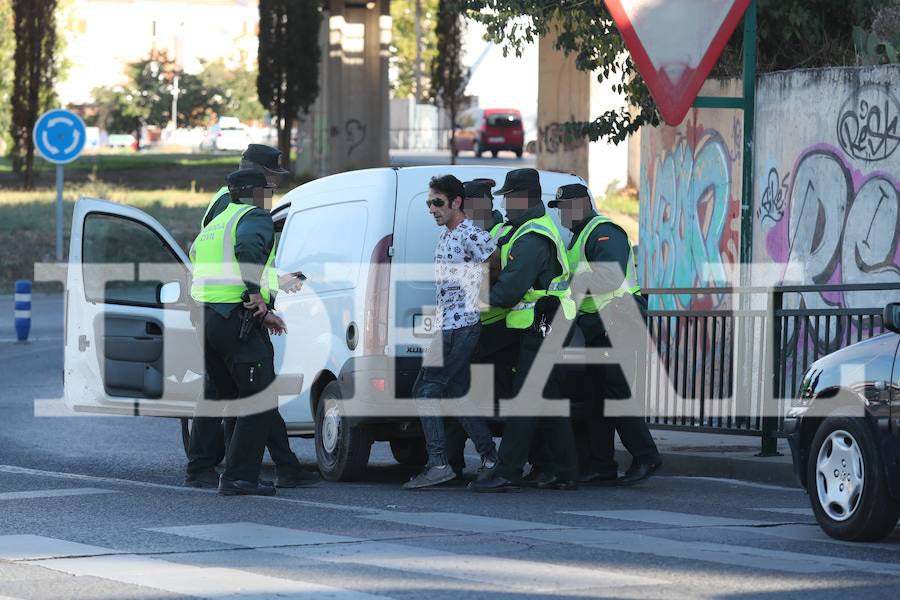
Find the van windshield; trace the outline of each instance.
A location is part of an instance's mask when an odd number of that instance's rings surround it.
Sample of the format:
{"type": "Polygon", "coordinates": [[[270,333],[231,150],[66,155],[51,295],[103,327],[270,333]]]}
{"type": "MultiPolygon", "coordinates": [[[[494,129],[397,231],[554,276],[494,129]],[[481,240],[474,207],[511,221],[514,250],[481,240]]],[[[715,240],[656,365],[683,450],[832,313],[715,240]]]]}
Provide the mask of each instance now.
{"type": "Polygon", "coordinates": [[[521,121],[518,115],[511,113],[493,113],[486,116],[486,125],[492,127],[503,127],[516,128],[521,127],[521,121]]]}

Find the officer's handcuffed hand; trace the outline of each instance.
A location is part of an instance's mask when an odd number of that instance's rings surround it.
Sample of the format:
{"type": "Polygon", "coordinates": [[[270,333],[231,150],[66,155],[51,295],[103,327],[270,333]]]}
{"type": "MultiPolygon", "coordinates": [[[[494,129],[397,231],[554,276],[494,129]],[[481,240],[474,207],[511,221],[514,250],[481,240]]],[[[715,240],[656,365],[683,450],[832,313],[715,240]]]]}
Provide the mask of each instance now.
{"type": "Polygon", "coordinates": [[[283,320],[273,312],[269,311],[266,315],[263,321],[263,325],[268,330],[270,334],[276,335],[280,335],[283,333],[287,334],[287,327],[283,320]]]}
{"type": "Polygon", "coordinates": [[[255,294],[249,294],[249,300],[243,303],[244,308],[251,310],[253,310],[253,317],[260,317],[266,314],[268,309],[260,293],[255,294]]]}

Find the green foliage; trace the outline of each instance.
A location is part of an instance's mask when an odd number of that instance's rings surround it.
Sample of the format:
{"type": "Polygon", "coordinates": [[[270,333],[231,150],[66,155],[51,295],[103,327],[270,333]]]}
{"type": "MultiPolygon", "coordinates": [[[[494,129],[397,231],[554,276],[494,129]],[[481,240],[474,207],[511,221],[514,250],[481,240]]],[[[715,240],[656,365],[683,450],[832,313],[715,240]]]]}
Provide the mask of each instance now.
{"type": "Polygon", "coordinates": [[[319,45],[319,32],[322,19],[321,4],[318,0],[259,0],[259,38],[257,90],[260,101],[274,117],[274,123],[278,131],[279,145],[284,166],[290,169],[291,131],[300,109],[306,112],[319,95],[318,78],[321,49],[319,45]]]}
{"type": "Polygon", "coordinates": [[[203,128],[219,115],[236,116],[244,120],[262,119],[265,112],[256,97],[255,71],[245,65],[232,70],[227,68],[222,59],[205,64],[203,70],[196,75],[182,72],[165,51],[155,50],[146,58],[129,65],[127,69],[128,82],[123,86],[95,88],[92,92],[98,113],[88,120],[88,124],[98,126],[110,132],[130,132],[145,124],[163,127],[170,121],[175,79],[178,75],[178,125],[203,128]]]}
{"type": "MultiPolygon", "coordinates": [[[[458,10],[487,26],[486,38],[502,45],[504,55],[513,53],[520,57],[524,45],[547,35],[555,36],[557,48],[575,56],[577,69],[594,73],[600,82],[611,81],[614,90],[624,95],[625,105],[597,116],[592,121],[566,124],[569,137],[588,137],[592,140],[604,139],[618,144],[645,124],[658,125],[659,117],[655,103],[626,50],[623,40],[602,0],[452,0],[458,10]]],[[[782,0],[758,0],[758,71],[857,64],[852,38],[853,25],[868,28],[877,12],[885,6],[896,5],[896,0],[810,0],[786,2],[782,0]]],[[[742,28],[739,24],[714,72],[715,76],[739,76],[742,72],[742,28]]]]}
{"type": "MultiPolygon", "coordinates": [[[[3,60],[0,63],[0,154],[4,154],[11,142],[10,132],[11,118],[10,104],[13,84],[13,61],[3,60]]],[[[11,5],[11,0],[0,0],[0,56],[7,57],[13,55],[15,44],[11,5]]]]}
{"type": "MultiPolygon", "coordinates": [[[[392,30],[391,63],[397,70],[397,78],[393,83],[392,91],[394,98],[415,98],[415,71],[416,45],[415,0],[393,0],[391,4],[392,30]]],[[[436,38],[435,34],[438,0],[421,0],[421,54],[422,102],[429,101],[430,90],[427,69],[436,54],[436,38]]]]}
{"type": "MultiPolygon", "coordinates": [[[[440,0],[438,9],[436,33],[437,43],[437,52],[430,65],[431,91],[437,105],[448,111],[451,121],[455,126],[458,114],[465,100],[465,91],[470,75],[469,69],[462,65],[462,41],[464,30],[463,18],[452,1],[440,0]]],[[[457,152],[455,141],[455,136],[451,135],[451,164],[455,164],[457,152]]]]}
{"type": "Polygon", "coordinates": [[[12,154],[14,172],[24,172],[24,186],[28,189],[33,188],[34,178],[33,168],[35,151],[32,132],[38,117],[56,99],[53,90],[59,64],[55,56],[57,45],[57,35],[56,18],[57,0],[12,0],[13,25],[16,43],[13,58],[15,67],[11,103],[11,114],[10,135],[12,139],[12,154]]]}

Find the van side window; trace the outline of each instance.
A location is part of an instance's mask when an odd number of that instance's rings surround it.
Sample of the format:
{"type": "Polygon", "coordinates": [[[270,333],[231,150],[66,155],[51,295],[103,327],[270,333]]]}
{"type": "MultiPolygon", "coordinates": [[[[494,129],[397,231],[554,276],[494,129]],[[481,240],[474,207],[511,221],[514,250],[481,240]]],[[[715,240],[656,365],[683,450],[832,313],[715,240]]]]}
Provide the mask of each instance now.
{"type": "Polygon", "coordinates": [[[366,201],[356,201],[323,206],[297,211],[290,215],[284,228],[277,258],[279,273],[302,271],[309,278],[307,285],[317,293],[354,288],[357,284],[363,253],[368,217],[366,201]]]}

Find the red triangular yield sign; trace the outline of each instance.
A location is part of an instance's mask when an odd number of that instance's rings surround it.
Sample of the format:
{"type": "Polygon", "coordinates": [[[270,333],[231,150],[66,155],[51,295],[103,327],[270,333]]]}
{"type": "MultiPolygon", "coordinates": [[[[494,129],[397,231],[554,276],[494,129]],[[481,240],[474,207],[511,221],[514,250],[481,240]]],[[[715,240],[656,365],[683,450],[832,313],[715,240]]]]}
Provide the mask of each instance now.
{"type": "Polygon", "coordinates": [[[751,0],[604,0],[639,71],[646,82],[664,120],[671,125],[677,125],[682,121],[747,8],[751,0]]]}

